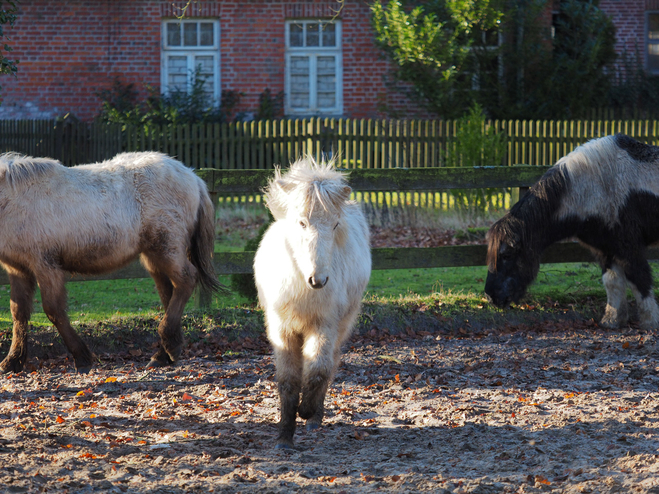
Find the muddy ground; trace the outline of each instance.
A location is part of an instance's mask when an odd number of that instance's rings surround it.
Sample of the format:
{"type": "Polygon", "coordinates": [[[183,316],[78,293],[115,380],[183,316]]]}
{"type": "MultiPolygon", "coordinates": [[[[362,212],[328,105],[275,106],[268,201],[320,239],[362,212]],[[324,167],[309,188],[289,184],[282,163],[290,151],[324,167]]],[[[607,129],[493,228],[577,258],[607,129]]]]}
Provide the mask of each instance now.
{"type": "Polygon", "coordinates": [[[261,336],[234,341],[237,351],[200,355],[198,344],[189,347],[182,364],[173,369],[144,371],[148,356],[136,347],[113,353],[98,352],[99,362],[89,375],[76,375],[67,357],[33,358],[27,372],[0,377],[0,484],[6,492],[323,492],[346,493],[375,491],[477,493],[522,492],[659,492],[659,355],[654,336],[631,327],[621,331],[603,331],[593,321],[577,320],[483,329],[474,334],[457,334],[438,321],[435,332],[408,330],[394,335],[374,329],[352,337],[326,401],[327,417],[323,427],[310,433],[299,427],[294,452],[274,450],[278,405],[273,362],[266,342],[261,336]]]}
{"type": "MultiPolygon", "coordinates": [[[[143,370],[156,344],[155,320],[126,324],[114,322],[79,328],[99,359],[89,375],[77,375],[54,331],[31,332],[32,356],[24,373],[0,376],[0,492],[177,492],[277,493],[300,492],[364,493],[380,491],[452,493],[555,492],[594,493],[659,493],[659,350],[655,336],[633,326],[617,331],[602,330],[587,314],[554,307],[543,311],[530,307],[480,318],[458,308],[447,312],[438,301],[435,306],[401,307],[399,314],[384,319],[378,306],[367,304],[355,335],[345,349],[343,361],[326,400],[327,417],[321,429],[306,433],[300,420],[294,452],[274,450],[278,405],[273,360],[262,330],[262,318],[243,317],[230,332],[206,329],[220,326],[220,320],[238,316],[230,311],[204,317],[203,324],[187,320],[189,345],[179,366],[163,370],[143,370]]],[[[438,235],[406,230],[396,233],[374,231],[374,242],[426,238],[435,243],[438,235]]],[[[9,340],[0,341],[0,355],[6,355],[9,340]]],[[[451,234],[441,242],[457,243],[451,234]]]]}

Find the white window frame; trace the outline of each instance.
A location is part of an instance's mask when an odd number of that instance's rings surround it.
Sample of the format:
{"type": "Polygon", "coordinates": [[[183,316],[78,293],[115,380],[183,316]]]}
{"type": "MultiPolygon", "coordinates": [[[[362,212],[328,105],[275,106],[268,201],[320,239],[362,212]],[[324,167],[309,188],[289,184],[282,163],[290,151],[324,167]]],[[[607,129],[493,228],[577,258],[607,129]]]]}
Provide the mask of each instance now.
{"type": "Polygon", "coordinates": [[[340,20],[331,21],[320,19],[292,19],[286,21],[285,26],[286,55],[285,60],[285,114],[292,116],[301,116],[320,115],[324,116],[333,115],[340,116],[343,112],[343,67],[342,44],[342,26],[340,20]],[[316,46],[290,46],[290,28],[291,24],[333,24],[335,28],[335,45],[330,47],[316,46]],[[318,108],[317,103],[318,98],[317,85],[317,63],[318,57],[333,55],[336,61],[335,72],[336,85],[335,90],[335,106],[331,108],[318,108]],[[297,56],[309,56],[309,107],[304,109],[291,106],[291,58],[297,56]]]}
{"type": "Polygon", "coordinates": [[[217,104],[219,104],[221,95],[220,52],[220,24],[218,19],[208,18],[195,18],[193,19],[163,19],[161,26],[161,94],[169,94],[168,79],[168,67],[167,60],[169,55],[184,56],[187,58],[188,73],[187,82],[187,91],[190,92],[192,88],[193,78],[195,71],[194,61],[196,56],[213,56],[213,98],[217,104]],[[189,24],[192,23],[213,23],[213,45],[192,47],[188,46],[169,46],[167,36],[167,26],[170,24],[189,24]]]}
{"type": "Polygon", "coordinates": [[[655,15],[659,16],[659,11],[645,11],[645,23],[644,44],[643,51],[644,49],[645,66],[649,74],[654,75],[659,75],[659,68],[654,70],[650,69],[649,59],[650,55],[650,51],[649,48],[651,44],[657,49],[657,55],[659,55],[659,38],[651,40],[649,36],[650,29],[649,23],[649,19],[650,15],[655,15]]]}

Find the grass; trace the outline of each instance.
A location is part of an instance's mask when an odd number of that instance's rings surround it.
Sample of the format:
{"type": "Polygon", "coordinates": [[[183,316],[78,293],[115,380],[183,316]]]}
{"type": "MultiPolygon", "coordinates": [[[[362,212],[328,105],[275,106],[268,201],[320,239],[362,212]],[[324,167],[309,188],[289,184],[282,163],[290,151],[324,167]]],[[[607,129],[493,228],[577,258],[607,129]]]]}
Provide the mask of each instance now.
{"type": "MultiPolygon", "coordinates": [[[[487,273],[485,267],[451,268],[373,271],[365,297],[365,310],[382,310],[382,306],[391,305],[393,310],[408,305],[442,303],[446,307],[453,306],[457,312],[478,307],[480,313],[501,314],[484,301],[483,287],[487,273]]],[[[152,279],[72,282],[67,285],[69,297],[69,317],[75,325],[84,326],[105,323],[118,323],[131,326],[147,320],[152,322],[160,316],[162,309],[152,279]]],[[[531,287],[525,302],[530,305],[546,305],[553,303],[574,307],[598,305],[602,307],[605,299],[599,267],[592,263],[543,265],[537,280],[531,287]]],[[[218,222],[219,236],[217,251],[241,250],[246,241],[268,219],[265,209],[261,204],[241,202],[219,208],[218,222]],[[249,228],[234,229],[237,223],[248,224],[249,228]]],[[[234,293],[214,297],[211,308],[204,313],[213,315],[214,325],[235,328],[245,325],[253,326],[253,303],[234,293]]],[[[458,217],[426,210],[389,216],[387,220],[409,225],[419,224],[448,225],[462,227],[466,232],[472,227],[483,227],[481,222],[460,222],[458,217]]],[[[4,339],[10,338],[11,316],[9,309],[9,287],[1,286],[0,291],[0,333],[4,333],[4,339]]],[[[52,326],[41,309],[40,296],[37,291],[32,322],[34,326],[52,326]]],[[[194,310],[194,302],[190,301],[186,308],[188,325],[197,327],[205,315],[194,310]]],[[[222,276],[220,280],[225,286],[230,286],[230,277],[222,276]]]]}

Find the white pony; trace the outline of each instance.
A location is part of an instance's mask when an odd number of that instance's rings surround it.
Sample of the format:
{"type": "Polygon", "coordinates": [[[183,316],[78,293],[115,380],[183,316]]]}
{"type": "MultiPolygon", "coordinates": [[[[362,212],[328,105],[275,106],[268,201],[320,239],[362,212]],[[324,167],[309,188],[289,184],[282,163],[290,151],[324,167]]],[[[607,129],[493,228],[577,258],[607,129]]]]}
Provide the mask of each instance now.
{"type": "Polygon", "coordinates": [[[359,205],[349,199],[351,191],[343,174],[335,170],[332,162],[317,164],[311,157],[295,162],[284,176],[278,169],[265,191],[266,202],[275,219],[263,238],[255,256],[254,271],[260,304],[264,310],[268,337],[274,349],[281,408],[277,448],[292,448],[297,414],[304,419],[308,430],[320,427],[324,413],[324,400],[328,386],[339,363],[341,345],[350,336],[360,310],[362,297],[370,276],[371,264],[368,225],[359,205]]]}

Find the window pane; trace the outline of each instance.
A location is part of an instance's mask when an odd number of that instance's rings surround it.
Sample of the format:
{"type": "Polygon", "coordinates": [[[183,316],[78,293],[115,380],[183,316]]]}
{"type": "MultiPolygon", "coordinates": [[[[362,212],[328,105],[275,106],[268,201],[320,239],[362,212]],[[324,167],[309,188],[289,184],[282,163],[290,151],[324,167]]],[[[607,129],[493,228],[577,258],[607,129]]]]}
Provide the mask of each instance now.
{"type": "Polygon", "coordinates": [[[167,43],[168,46],[181,46],[181,36],[180,23],[166,23],[167,43]]]}
{"type": "Polygon", "coordinates": [[[184,46],[198,46],[197,33],[197,23],[186,23],[183,25],[184,37],[184,46]]]}
{"type": "Polygon", "coordinates": [[[336,65],[334,56],[322,56],[317,58],[317,81],[318,103],[318,108],[332,108],[336,106],[336,65]]]}
{"type": "Polygon", "coordinates": [[[659,71],[659,43],[654,43],[652,44],[648,44],[647,48],[648,52],[648,71],[653,72],[659,71]]]}
{"type": "Polygon", "coordinates": [[[309,57],[304,57],[296,56],[290,58],[290,105],[294,108],[309,108],[309,94],[310,90],[309,69],[310,68],[309,57]]]}
{"type": "Polygon", "coordinates": [[[200,46],[214,46],[214,34],[213,23],[208,23],[204,22],[199,24],[200,32],[200,46]]]}
{"type": "Polygon", "coordinates": [[[311,46],[319,46],[319,24],[315,23],[306,24],[306,46],[310,47],[311,46]]]}
{"type": "Polygon", "coordinates": [[[187,91],[188,74],[187,65],[187,56],[169,56],[167,59],[167,72],[168,76],[167,81],[167,89],[172,92],[181,91],[187,91]]]}
{"type": "Polygon", "coordinates": [[[648,39],[659,39],[659,14],[648,14],[648,39]]]}
{"type": "Polygon", "coordinates": [[[289,27],[289,46],[303,46],[303,24],[295,24],[291,23],[289,27]]]}
{"type": "Polygon", "coordinates": [[[195,74],[204,81],[203,85],[204,93],[211,97],[214,96],[214,80],[213,76],[214,70],[214,56],[195,56],[195,62],[196,70],[195,74]]]}
{"type": "Polygon", "coordinates": [[[329,47],[336,46],[336,28],[335,24],[324,23],[326,24],[322,24],[322,46],[329,47]]]}

